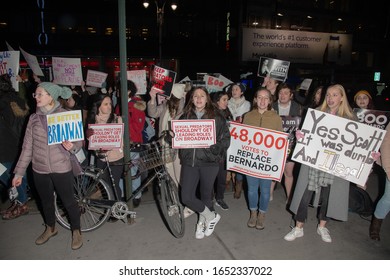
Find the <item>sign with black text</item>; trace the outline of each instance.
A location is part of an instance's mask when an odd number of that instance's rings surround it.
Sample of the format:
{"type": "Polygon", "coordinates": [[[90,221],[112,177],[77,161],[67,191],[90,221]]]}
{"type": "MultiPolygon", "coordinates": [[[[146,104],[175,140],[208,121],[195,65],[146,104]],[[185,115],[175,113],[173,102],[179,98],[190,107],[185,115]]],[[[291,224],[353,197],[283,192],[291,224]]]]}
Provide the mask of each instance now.
{"type": "Polygon", "coordinates": [[[267,76],[275,80],[281,81],[283,82],[287,79],[290,62],[266,57],[261,57],[259,61],[258,70],[258,76],[263,77],[267,77],[267,76]]]}
{"type": "Polygon", "coordinates": [[[377,153],[387,131],[355,121],[346,119],[313,109],[308,109],[301,131],[303,137],[297,140],[292,159],[293,160],[360,185],[365,185],[373,164],[378,155],[377,153]]]}
{"type": "Polygon", "coordinates": [[[289,157],[291,157],[293,149],[294,149],[296,142],[296,138],[295,133],[298,128],[299,130],[299,126],[301,121],[301,117],[299,116],[281,116],[282,120],[283,131],[289,135],[288,138],[289,142],[288,151],[287,153],[289,157]]]}
{"type": "Polygon", "coordinates": [[[288,140],[288,134],[286,133],[247,125],[233,122],[230,122],[230,129],[231,141],[229,149],[227,151],[227,170],[233,171],[259,178],[281,181],[287,156],[288,140]]]}

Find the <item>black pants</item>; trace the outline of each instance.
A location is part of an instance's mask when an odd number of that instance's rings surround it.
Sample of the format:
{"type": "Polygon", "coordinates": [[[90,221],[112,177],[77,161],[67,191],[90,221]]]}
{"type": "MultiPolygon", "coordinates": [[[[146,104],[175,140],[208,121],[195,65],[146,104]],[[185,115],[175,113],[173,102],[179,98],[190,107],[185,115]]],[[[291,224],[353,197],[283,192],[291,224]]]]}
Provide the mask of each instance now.
{"type": "MultiPolygon", "coordinates": [[[[119,160],[114,162],[110,162],[110,167],[111,171],[114,181],[115,185],[115,189],[117,193],[118,197],[115,197],[120,201],[123,195],[121,190],[119,186],[119,182],[121,177],[123,173],[123,159],[119,160]]],[[[102,177],[112,188],[112,182],[109,174],[109,170],[107,169],[106,168],[105,172],[102,177]]],[[[98,158],[97,157],[96,167],[99,168],[104,169],[106,166],[106,162],[103,161],[98,158]]]]}
{"type": "Polygon", "coordinates": [[[227,171],[225,167],[225,162],[221,162],[219,168],[215,185],[215,199],[218,200],[223,200],[226,187],[226,183],[227,171]]]}
{"type": "Polygon", "coordinates": [[[194,211],[199,213],[204,211],[206,205],[209,209],[213,209],[212,198],[212,192],[214,185],[215,180],[220,166],[194,167],[183,165],[181,171],[181,196],[183,204],[185,205],[194,211]],[[199,182],[200,194],[200,200],[196,195],[198,184],[199,182]]]}
{"type": "Polygon", "coordinates": [[[41,174],[33,172],[34,181],[36,190],[40,198],[45,222],[49,226],[54,226],[56,221],[54,202],[54,192],[56,192],[57,196],[61,199],[62,203],[66,210],[70,220],[70,225],[72,230],[80,229],[80,214],[78,206],[74,196],[73,183],[74,177],[72,171],[65,173],[59,173],[41,174]]]}
{"type": "MultiPolygon", "coordinates": [[[[295,216],[295,220],[303,223],[306,221],[308,212],[308,207],[312,199],[314,192],[315,191],[310,191],[307,187],[301,199],[301,201],[297,212],[295,216]]],[[[331,186],[327,186],[329,187],[321,187],[320,202],[321,204],[318,215],[319,220],[323,220],[326,221],[329,219],[326,215],[327,210],[328,206],[329,194],[331,186]]]]}

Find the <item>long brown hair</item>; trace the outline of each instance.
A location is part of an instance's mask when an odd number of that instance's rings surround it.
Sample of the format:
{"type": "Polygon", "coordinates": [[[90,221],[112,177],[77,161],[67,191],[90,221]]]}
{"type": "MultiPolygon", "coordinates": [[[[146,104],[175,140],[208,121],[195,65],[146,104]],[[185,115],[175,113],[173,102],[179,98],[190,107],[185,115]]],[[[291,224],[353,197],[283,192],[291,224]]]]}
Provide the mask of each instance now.
{"type": "Polygon", "coordinates": [[[183,115],[184,115],[188,118],[190,115],[194,113],[196,109],[192,99],[193,95],[196,90],[201,90],[205,92],[206,94],[206,104],[204,110],[205,111],[204,116],[207,118],[211,118],[211,119],[215,117],[216,108],[214,104],[211,99],[210,95],[206,87],[202,86],[198,86],[193,88],[190,92],[189,97],[189,101],[185,107],[183,111],[183,115]]]}

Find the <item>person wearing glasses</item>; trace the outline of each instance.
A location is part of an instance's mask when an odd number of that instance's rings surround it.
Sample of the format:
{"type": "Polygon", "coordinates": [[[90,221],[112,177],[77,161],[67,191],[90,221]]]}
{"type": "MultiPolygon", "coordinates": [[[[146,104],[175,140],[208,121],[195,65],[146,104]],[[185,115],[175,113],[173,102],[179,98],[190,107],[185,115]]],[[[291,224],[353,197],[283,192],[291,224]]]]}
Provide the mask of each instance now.
{"type": "Polygon", "coordinates": [[[74,177],[70,158],[71,154],[77,153],[82,146],[82,141],[72,142],[68,141],[64,141],[60,144],[48,145],[47,116],[48,115],[67,111],[60,106],[58,99],[59,97],[67,99],[72,95],[72,91],[67,87],[61,87],[53,83],[48,82],[44,82],[39,84],[33,96],[36,101],[36,112],[31,115],[28,122],[23,142],[21,154],[14,170],[14,177],[12,181],[12,185],[17,187],[21,185],[23,177],[29,164],[32,163],[32,170],[35,187],[40,199],[43,212],[44,221],[46,225],[46,229],[35,241],[36,245],[41,245],[45,243],[52,237],[56,235],[58,231],[55,227],[56,222],[54,202],[54,191],[58,195],[66,209],[67,213],[69,217],[72,231],[72,240],[71,247],[74,251],[78,249],[83,245],[80,227],[80,214],[77,202],[75,199],[73,191],[73,183],[74,177]]]}

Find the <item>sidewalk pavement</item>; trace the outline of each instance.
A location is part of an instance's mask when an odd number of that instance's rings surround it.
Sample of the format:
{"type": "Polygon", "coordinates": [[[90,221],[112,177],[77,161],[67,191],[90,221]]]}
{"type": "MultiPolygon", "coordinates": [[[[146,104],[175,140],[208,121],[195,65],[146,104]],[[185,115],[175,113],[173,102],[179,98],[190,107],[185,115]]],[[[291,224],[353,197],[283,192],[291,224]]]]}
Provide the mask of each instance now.
{"type": "MultiPolygon", "coordinates": [[[[84,244],[79,250],[73,251],[71,247],[71,232],[58,225],[59,233],[45,244],[40,246],[35,245],[35,239],[41,234],[44,229],[42,218],[36,207],[27,215],[10,221],[0,220],[1,235],[0,244],[0,260],[210,260],[364,260],[390,260],[390,218],[385,219],[382,226],[380,242],[375,242],[368,237],[369,221],[363,219],[355,213],[349,213],[349,222],[330,221],[327,226],[333,239],[332,243],[324,243],[316,232],[317,222],[315,215],[315,209],[309,208],[309,217],[304,229],[304,236],[291,242],[286,241],[282,238],[290,231],[292,223],[291,214],[286,210],[284,189],[279,185],[274,194],[274,198],[270,205],[266,218],[264,230],[249,229],[246,224],[249,217],[246,201],[244,195],[238,200],[233,198],[232,192],[226,193],[225,200],[231,209],[224,211],[216,205],[216,209],[222,217],[213,234],[201,240],[195,239],[195,226],[197,219],[195,214],[186,219],[186,231],[183,238],[177,239],[170,234],[163,221],[153,200],[146,201],[152,194],[146,193],[140,206],[136,208],[137,214],[136,222],[132,225],[119,221],[115,223],[106,223],[100,228],[94,231],[83,234],[84,244]]],[[[375,176],[370,177],[370,184],[374,190],[377,183],[375,176]]],[[[35,200],[29,203],[34,204],[35,200]]]]}

